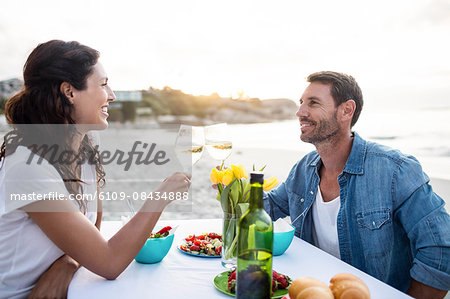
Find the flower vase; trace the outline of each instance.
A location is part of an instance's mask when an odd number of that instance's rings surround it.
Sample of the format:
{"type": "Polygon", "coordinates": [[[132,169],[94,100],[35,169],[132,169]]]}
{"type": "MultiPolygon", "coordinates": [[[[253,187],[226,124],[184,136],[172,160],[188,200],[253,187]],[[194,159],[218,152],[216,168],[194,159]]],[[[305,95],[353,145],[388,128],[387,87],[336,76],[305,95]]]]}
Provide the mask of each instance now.
{"type": "Polygon", "coordinates": [[[222,246],[222,254],[221,261],[223,266],[230,269],[236,267],[237,259],[236,255],[237,251],[237,219],[236,214],[228,213],[224,212],[223,223],[222,246]]]}

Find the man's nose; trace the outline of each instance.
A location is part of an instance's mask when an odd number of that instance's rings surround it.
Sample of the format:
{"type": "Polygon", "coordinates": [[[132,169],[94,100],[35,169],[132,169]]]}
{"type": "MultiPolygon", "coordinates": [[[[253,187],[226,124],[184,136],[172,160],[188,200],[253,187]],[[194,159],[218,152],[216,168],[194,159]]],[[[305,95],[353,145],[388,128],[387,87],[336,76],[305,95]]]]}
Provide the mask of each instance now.
{"type": "Polygon", "coordinates": [[[300,104],[299,108],[296,113],[296,116],[300,118],[301,117],[306,117],[308,116],[308,112],[306,106],[304,104],[300,104]]]}

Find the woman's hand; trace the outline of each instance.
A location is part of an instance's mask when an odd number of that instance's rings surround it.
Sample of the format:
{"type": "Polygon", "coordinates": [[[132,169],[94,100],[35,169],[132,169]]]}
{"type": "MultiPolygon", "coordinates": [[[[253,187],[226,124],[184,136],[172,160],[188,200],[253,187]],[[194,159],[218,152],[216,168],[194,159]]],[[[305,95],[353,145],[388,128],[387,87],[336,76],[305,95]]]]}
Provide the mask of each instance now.
{"type": "Polygon", "coordinates": [[[77,262],[67,255],[63,255],[58,259],[42,274],[34,287],[31,292],[28,298],[67,298],[67,294],[68,288],[74,274],[80,265],[77,262]]]}
{"type": "Polygon", "coordinates": [[[142,208],[141,211],[150,212],[161,212],[173,199],[182,198],[189,188],[191,183],[191,176],[183,172],[177,172],[166,178],[156,190],[151,194],[142,208]]]}

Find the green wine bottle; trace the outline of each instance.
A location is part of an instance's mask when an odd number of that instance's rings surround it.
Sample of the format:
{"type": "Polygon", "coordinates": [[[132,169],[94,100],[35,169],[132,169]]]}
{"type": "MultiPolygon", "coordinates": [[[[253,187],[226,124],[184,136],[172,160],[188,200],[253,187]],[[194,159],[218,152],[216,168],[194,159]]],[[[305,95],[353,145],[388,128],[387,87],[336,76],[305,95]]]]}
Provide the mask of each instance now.
{"type": "Polygon", "coordinates": [[[263,208],[263,174],[259,173],[250,173],[250,180],[251,187],[250,192],[249,209],[240,219],[238,225],[237,261],[236,282],[236,298],[254,299],[271,298],[272,290],[272,262],[273,240],[273,225],[270,217],[263,208]]]}

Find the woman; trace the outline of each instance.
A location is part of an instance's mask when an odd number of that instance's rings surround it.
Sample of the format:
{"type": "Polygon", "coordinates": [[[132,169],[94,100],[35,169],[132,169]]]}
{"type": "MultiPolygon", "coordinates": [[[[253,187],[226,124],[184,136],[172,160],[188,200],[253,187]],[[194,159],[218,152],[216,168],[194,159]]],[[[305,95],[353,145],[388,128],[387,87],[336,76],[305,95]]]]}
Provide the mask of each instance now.
{"type": "MultiPolygon", "coordinates": [[[[65,297],[71,279],[79,264],[107,279],[115,279],[129,264],[137,254],[155,225],[165,207],[170,201],[146,201],[139,212],[119,231],[109,240],[105,240],[99,232],[101,217],[101,201],[87,202],[74,195],[96,195],[104,183],[104,172],[96,149],[86,126],[104,129],[108,126],[108,104],[116,99],[108,83],[108,79],[102,66],[98,61],[99,55],[97,51],[78,43],[54,40],[39,45],[30,54],[24,68],[24,89],[7,102],[5,114],[9,123],[14,125],[14,129],[5,136],[0,155],[0,289],[0,298],[22,298],[28,296],[40,296],[65,297]],[[50,142],[57,145],[56,154],[65,154],[67,159],[52,159],[52,152],[44,148],[50,142]],[[20,194],[24,200],[11,200],[13,194],[20,194]],[[36,159],[30,160],[33,155],[43,158],[40,162],[36,159]],[[29,199],[37,194],[42,194],[40,198],[29,199]],[[55,200],[55,199],[77,198],[77,200],[55,200]]],[[[190,184],[190,179],[185,173],[176,173],[166,179],[155,191],[162,192],[186,192],[190,184]]]]}

